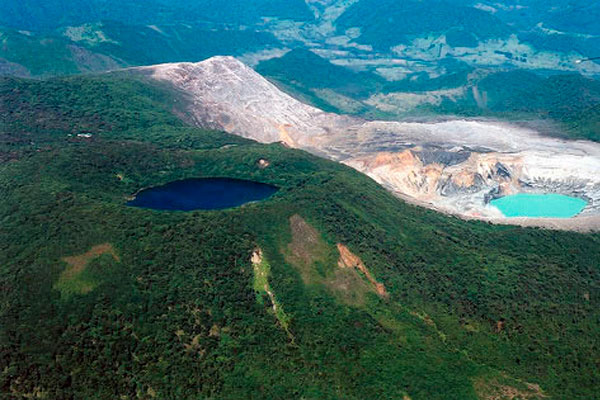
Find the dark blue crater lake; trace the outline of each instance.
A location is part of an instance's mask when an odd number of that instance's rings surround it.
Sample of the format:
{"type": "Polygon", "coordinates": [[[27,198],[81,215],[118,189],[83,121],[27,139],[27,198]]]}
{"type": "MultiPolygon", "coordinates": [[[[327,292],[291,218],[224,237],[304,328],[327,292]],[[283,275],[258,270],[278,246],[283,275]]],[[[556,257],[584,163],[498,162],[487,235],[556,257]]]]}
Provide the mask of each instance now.
{"type": "Polygon", "coordinates": [[[278,187],[253,181],[225,178],[197,178],[175,181],[162,186],[145,189],[139,192],[133,200],[126,204],[130,206],[160,210],[177,210],[181,211],[225,209],[240,206],[247,203],[266,199],[278,191],[278,187]]]}

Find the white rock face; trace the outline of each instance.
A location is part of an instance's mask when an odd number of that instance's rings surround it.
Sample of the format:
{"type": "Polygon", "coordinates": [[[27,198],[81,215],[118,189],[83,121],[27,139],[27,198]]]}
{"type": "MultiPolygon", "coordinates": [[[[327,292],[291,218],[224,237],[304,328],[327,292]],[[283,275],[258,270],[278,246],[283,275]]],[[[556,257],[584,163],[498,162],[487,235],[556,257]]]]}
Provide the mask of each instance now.
{"type": "Polygon", "coordinates": [[[402,198],[439,210],[465,217],[506,222],[499,211],[488,204],[490,199],[517,192],[559,193],[580,197],[588,201],[588,206],[580,216],[567,220],[509,220],[518,223],[569,228],[600,228],[600,144],[584,141],[568,141],[540,136],[534,131],[498,122],[460,120],[432,123],[369,121],[328,113],[295,100],[247,66],[232,57],[215,57],[199,63],[167,64],[141,68],[139,70],[184,92],[190,99],[189,110],[198,126],[218,129],[266,143],[279,142],[342,162],[368,175],[402,198]]]}

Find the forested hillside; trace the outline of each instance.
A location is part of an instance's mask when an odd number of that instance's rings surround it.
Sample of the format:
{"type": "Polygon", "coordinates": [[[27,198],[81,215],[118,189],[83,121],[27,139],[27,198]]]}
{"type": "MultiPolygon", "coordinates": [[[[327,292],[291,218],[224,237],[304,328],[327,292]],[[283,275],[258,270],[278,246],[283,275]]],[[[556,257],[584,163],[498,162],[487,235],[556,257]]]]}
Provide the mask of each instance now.
{"type": "Polygon", "coordinates": [[[0,391],[4,398],[95,399],[135,398],[220,399],[484,399],[501,398],[554,399],[597,398],[600,279],[600,235],[548,231],[463,221],[404,203],[368,178],[349,168],[276,144],[264,145],[217,132],[198,130],[180,122],[185,110],[177,94],[123,73],[36,81],[5,79],[0,82],[0,313],[0,391]],[[126,200],[139,189],[189,177],[238,177],[277,185],[281,190],[269,200],[223,211],[162,212],[126,207],[126,200]]]}
{"type": "Polygon", "coordinates": [[[61,29],[57,32],[41,33],[27,32],[0,28],[0,39],[3,45],[0,49],[0,75],[49,77],[112,70],[134,65],[149,65],[170,62],[197,62],[216,55],[225,54],[239,55],[272,46],[278,43],[271,33],[249,30],[241,31],[224,29],[216,30],[201,24],[170,24],[159,27],[140,25],[128,25],[118,22],[105,22],[61,29]]]}
{"type": "Polygon", "coordinates": [[[415,37],[422,35],[448,34],[455,39],[452,45],[459,47],[470,47],[479,40],[484,40],[492,38],[503,38],[509,35],[510,29],[490,13],[459,2],[428,0],[424,2],[415,0],[400,1],[390,0],[361,0],[350,7],[337,21],[337,26],[340,31],[353,27],[362,27],[360,42],[371,45],[379,50],[386,51],[391,47],[403,43],[408,43],[415,37]]]}

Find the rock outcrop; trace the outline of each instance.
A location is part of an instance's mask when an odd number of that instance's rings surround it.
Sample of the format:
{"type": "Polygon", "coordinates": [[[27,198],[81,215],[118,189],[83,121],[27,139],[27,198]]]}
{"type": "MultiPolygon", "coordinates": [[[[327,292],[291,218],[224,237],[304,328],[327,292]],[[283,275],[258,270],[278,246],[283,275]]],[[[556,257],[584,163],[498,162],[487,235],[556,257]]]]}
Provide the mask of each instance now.
{"type": "MultiPolygon", "coordinates": [[[[600,144],[584,141],[568,141],[540,136],[534,131],[504,123],[490,121],[458,120],[430,123],[382,121],[370,121],[328,113],[300,102],[285,93],[250,68],[232,57],[215,57],[199,63],[166,64],[137,69],[183,92],[189,101],[188,110],[197,125],[222,130],[262,142],[281,142],[346,164],[368,175],[400,197],[436,209],[461,216],[502,222],[504,218],[496,208],[489,206],[489,200],[503,195],[520,192],[558,193],[580,197],[589,202],[582,215],[565,224],[570,228],[578,218],[585,218],[586,226],[600,227],[600,144]]],[[[561,225],[552,220],[553,228],[561,225]]]]}
{"type": "Polygon", "coordinates": [[[340,256],[337,266],[343,269],[346,268],[355,269],[361,272],[369,282],[380,297],[387,298],[389,295],[386,290],[384,285],[376,280],[369,270],[358,256],[351,252],[348,247],[338,242],[337,246],[340,256]]]}

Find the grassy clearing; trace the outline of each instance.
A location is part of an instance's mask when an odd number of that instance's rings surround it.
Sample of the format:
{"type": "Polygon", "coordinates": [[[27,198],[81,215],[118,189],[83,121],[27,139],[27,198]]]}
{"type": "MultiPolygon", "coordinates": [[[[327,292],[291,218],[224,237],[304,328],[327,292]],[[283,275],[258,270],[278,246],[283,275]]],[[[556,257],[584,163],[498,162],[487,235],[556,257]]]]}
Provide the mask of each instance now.
{"type": "Polygon", "coordinates": [[[107,261],[110,260],[120,261],[119,257],[110,243],[104,243],[93,247],[86,253],[74,256],[64,257],[62,260],[67,263],[67,266],[60,276],[54,287],[56,289],[60,291],[62,296],[68,297],[74,294],[86,294],[92,291],[99,283],[95,273],[87,268],[92,262],[102,257],[107,257],[107,261]]]}
{"type": "Polygon", "coordinates": [[[318,231],[304,220],[301,216],[296,214],[289,218],[289,222],[292,240],[283,252],[288,262],[296,267],[306,285],[322,282],[328,271],[328,259],[331,252],[321,235],[318,231]]]}
{"type": "Polygon", "coordinates": [[[336,248],[327,244],[319,231],[305,221],[301,216],[296,214],[289,218],[291,237],[291,241],[283,253],[286,259],[300,274],[305,285],[323,285],[340,301],[345,304],[360,307],[366,305],[368,293],[376,293],[387,298],[384,286],[375,280],[361,260],[349,251],[347,247],[340,244],[336,248]]]}
{"type": "Polygon", "coordinates": [[[474,387],[480,399],[485,400],[539,400],[548,398],[538,385],[519,381],[502,375],[486,377],[474,381],[474,387]]]}

